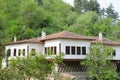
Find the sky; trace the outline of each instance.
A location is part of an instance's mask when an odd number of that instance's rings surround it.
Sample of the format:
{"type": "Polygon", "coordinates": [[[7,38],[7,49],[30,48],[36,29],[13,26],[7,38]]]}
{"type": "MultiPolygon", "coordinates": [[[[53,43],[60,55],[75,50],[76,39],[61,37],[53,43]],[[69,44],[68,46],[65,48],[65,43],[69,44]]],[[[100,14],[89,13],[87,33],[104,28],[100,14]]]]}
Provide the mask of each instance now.
{"type": "MultiPolygon", "coordinates": [[[[108,7],[111,2],[113,6],[115,11],[117,11],[119,14],[120,17],[120,0],[99,0],[98,1],[100,4],[101,8],[105,7],[104,8],[108,7]]],[[[72,5],[73,5],[74,0],[62,0],[64,1],[72,5]]]]}

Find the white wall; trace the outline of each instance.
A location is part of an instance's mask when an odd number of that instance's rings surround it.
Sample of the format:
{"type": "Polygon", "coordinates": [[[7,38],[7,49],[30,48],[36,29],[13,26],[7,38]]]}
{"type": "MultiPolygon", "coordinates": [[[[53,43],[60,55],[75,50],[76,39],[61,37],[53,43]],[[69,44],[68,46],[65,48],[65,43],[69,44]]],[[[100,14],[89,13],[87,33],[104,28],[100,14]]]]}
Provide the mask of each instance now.
{"type": "Polygon", "coordinates": [[[36,49],[34,50],[38,53],[42,53],[43,52],[43,48],[44,48],[42,44],[36,43],[24,43],[20,44],[14,44],[5,46],[6,51],[9,49],[11,49],[11,57],[10,55],[9,60],[10,58],[14,58],[15,57],[13,53],[14,53],[14,49],[16,49],[16,56],[18,56],[18,50],[21,49],[21,50],[25,49],[25,56],[29,55],[28,54],[31,50],[32,49],[36,49]]]}
{"type": "Polygon", "coordinates": [[[117,50],[116,51],[116,56],[113,57],[115,61],[116,60],[120,60],[120,46],[113,46],[113,49],[117,50]]]}
{"type": "MultiPolygon", "coordinates": [[[[86,47],[86,53],[89,53],[90,42],[88,41],[79,40],[67,39],[57,39],[53,40],[49,40],[45,42],[44,47],[56,46],[57,48],[57,54],[59,54],[59,44],[61,44],[61,52],[65,53],[65,50],[66,46],[75,46],[86,47]]],[[[64,59],[83,59],[87,56],[85,55],[66,55],[65,54],[64,59]]]]}
{"type": "Polygon", "coordinates": [[[56,39],[54,40],[49,40],[45,41],[44,47],[47,47],[56,46],[57,50],[57,56],[59,53],[59,47],[60,39],[56,39]]]}
{"type": "MultiPolygon", "coordinates": [[[[9,60],[10,58],[14,58],[15,57],[13,53],[14,53],[14,49],[16,49],[16,56],[18,56],[18,50],[21,49],[21,50],[25,49],[25,53],[27,53],[27,45],[29,44],[25,43],[23,44],[14,44],[5,46],[6,53],[8,49],[11,49],[11,57],[10,55],[9,60]]],[[[27,54],[24,55],[27,56],[27,54]]]]}
{"type": "MultiPolygon", "coordinates": [[[[68,40],[62,39],[61,42],[61,50],[64,54],[65,52],[65,47],[68,46],[75,46],[86,47],[86,52],[88,55],[89,52],[90,42],[88,41],[83,40],[85,41],[82,40],[74,40],[70,39],[68,40]]],[[[85,55],[80,54],[82,55],[76,55],[78,54],[74,55],[70,54],[71,55],[65,55],[64,59],[83,59],[87,56],[85,55]]]]}
{"type": "Polygon", "coordinates": [[[33,43],[29,43],[28,45],[29,47],[29,51],[32,51],[30,50],[35,49],[37,53],[44,53],[44,44],[33,43]]]}

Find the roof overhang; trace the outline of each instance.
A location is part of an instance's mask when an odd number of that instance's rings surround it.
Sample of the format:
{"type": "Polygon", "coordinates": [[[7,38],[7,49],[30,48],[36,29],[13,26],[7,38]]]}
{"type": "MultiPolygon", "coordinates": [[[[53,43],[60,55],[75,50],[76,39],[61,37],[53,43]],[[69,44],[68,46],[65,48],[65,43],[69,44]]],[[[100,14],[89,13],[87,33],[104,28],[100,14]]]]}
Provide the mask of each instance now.
{"type": "Polygon", "coordinates": [[[43,44],[43,42],[36,42],[28,41],[30,42],[26,41],[22,42],[23,41],[19,41],[15,42],[11,42],[3,44],[4,45],[10,45],[17,44],[30,43],[38,43],[43,44]]]}

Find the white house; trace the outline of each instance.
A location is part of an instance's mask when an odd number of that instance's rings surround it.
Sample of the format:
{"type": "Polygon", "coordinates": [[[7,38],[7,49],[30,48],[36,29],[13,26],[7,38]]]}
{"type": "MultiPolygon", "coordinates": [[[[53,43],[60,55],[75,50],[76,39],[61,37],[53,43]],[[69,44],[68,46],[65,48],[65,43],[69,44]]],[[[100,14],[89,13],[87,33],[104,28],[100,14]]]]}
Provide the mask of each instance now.
{"type": "MultiPolygon", "coordinates": [[[[16,37],[14,41],[15,42],[10,42],[5,44],[5,49],[8,54],[8,59],[13,58],[17,56],[28,56],[28,55],[31,51],[35,51],[40,54],[43,54],[48,55],[47,52],[49,50],[51,50],[54,54],[55,55],[59,55],[62,51],[65,55],[63,59],[63,60],[66,65],[65,66],[61,66],[60,71],[63,72],[76,72],[83,71],[87,68],[85,67],[78,67],[80,66],[79,61],[85,59],[87,53],[88,55],[89,53],[89,48],[91,44],[96,44],[94,43],[100,42],[104,45],[111,46],[115,51],[113,55],[114,55],[114,59],[115,61],[119,61],[120,59],[120,43],[113,41],[110,40],[102,37],[102,33],[99,33],[99,37],[93,37],[85,36],[81,35],[66,31],[62,31],[62,32],[50,34],[51,35],[46,35],[45,32],[42,32],[42,36],[37,38],[30,39],[18,41],[16,41],[16,37]]],[[[5,66],[5,62],[3,59],[3,66],[5,66]]]]}

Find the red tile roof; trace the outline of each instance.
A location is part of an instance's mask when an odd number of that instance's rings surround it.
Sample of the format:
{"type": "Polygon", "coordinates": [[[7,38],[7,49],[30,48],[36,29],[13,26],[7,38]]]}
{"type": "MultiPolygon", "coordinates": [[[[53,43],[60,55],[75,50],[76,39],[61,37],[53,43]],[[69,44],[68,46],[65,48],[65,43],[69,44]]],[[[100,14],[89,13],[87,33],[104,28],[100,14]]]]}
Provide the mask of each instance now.
{"type": "MultiPolygon", "coordinates": [[[[30,39],[24,40],[13,42],[6,43],[5,45],[15,44],[28,43],[42,43],[47,40],[58,39],[69,39],[82,40],[88,40],[93,44],[100,42],[98,37],[93,37],[85,36],[70,32],[66,31],[61,31],[63,32],[55,33],[45,36],[47,37],[43,39],[41,37],[30,39]]],[[[103,43],[105,45],[114,45],[118,46],[119,45],[120,47],[120,43],[113,41],[112,41],[108,39],[103,38],[102,44],[103,43]]]]}
{"type": "Polygon", "coordinates": [[[101,43],[105,45],[111,45],[116,46],[120,46],[120,43],[115,41],[110,40],[105,38],[104,37],[102,41],[101,41],[97,38],[94,39],[96,40],[91,41],[92,44],[101,43]]]}
{"type": "Polygon", "coordinates": [[[66,31],[62,31],[62,32],[50,34],[51,35],[47,35],[45,39],[41,39],[44,41],[45,40],[58,39],[72,39],[85,40],[93,40],[94,38],[86,36],[81,35],[74,33],[66,31]]]}
{"type": "Polygon", "coordinates": [[[39,40],[42,38],[39,37],[37,38],[35,38],[23,40],[14,42],[9,42],[4,45],[16,44],[27,43],[44,43],[39,40]]]}

